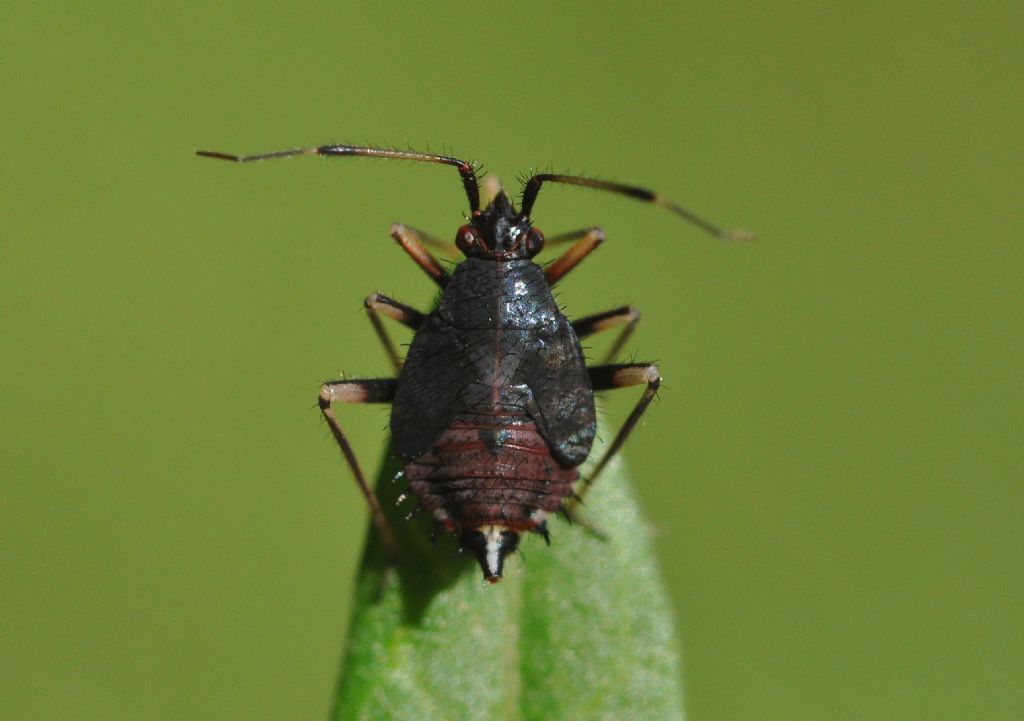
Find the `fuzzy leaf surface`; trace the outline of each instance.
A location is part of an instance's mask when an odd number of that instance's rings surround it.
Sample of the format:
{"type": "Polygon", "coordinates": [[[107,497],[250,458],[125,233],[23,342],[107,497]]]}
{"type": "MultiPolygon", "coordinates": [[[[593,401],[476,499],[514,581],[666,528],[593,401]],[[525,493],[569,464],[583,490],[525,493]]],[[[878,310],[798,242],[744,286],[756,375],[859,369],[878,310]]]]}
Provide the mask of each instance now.
{"type": "MultiPolygon", "coordinates": [[[[582,517],[605,534],[604,540],[585,528],[551,519],[552,545],[548,548],[536,534],[525,534],[519,551],[507,559],[504,580],[491,586],[483,581],[475,560],[457,554],[453,537],[445,537],[432,547],[427,541],[429,521],[408,523],[397,512],[392,519],[403,545],[404,557],[397,569],[386,566],[377,534],[372,532],[358,577],[353,615],[334,711],[336,721],[533,721],[634,720],[680,721],[683,717],[680,667],[671,609],[652,551],[648,530],[640,515],[621,458],[611,462],[588,497],[582,517]]],[[[390,480],[395,468],[384,471],[378,490],[385,508],[393,508],[397,492],[390,480]]]]}

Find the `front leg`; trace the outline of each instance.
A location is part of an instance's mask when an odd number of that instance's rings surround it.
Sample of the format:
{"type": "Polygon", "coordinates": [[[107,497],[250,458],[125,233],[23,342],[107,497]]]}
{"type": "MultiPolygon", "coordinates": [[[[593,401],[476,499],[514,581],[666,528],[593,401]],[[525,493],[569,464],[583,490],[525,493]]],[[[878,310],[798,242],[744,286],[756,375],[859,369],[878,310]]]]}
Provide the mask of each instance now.
{"type": "Polygon", "coordinates": [[[443,241],[433,239],[414,228],[396,222],[391,228],[391,235],[420,267],[442,288],[446,287],[449,280],[449,275],[440,264],[440,263],[426,248],[427,243],[434,245],[444,245],[443,241]]]}
{"type": "Polygon", "coordinates": [[[545,243],[549,247],[561,243],[575,241],[571,247],[561,256],[545,268],[545,275],[549,284],[552,285],[566,275],[599,245],[604,241],[605,235],[601,228],[593,227],[570,232],[552,238],[545,243]]]}
{"type": "Polygon", "coordinates": [[[357,483],[369,506],[372,519],[380,534],[388,556],[395,562],[399,556],[399,544],[392,528],[385,516],[376,495],[369,486],[358,461],[331,407],[332,402],[357,403],[390,403],[394,398],[397,385],[397,379],[366,379],[368,380],[332,381],[321,385],[318,402],[323,416],[327,422],[357,483]]]}

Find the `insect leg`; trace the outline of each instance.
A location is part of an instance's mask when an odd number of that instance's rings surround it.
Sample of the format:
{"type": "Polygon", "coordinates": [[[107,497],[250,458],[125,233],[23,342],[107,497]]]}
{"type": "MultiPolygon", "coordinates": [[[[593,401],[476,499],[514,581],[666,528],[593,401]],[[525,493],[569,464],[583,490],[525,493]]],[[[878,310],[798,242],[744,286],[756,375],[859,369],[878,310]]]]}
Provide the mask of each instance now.
{"type": "Polygon", "coordinates": [[[426,248],[425,244],[429,242],[421,232],[411,227],[396,222],[391,228],[391,235],[423,270],[442,288],[447,286],[449,276],[440,263],[426,248]]]}
{"type": "Polygon", "coordinates": [[[445,241],[420,229],[402,224],[396,224],[400,225],[409,232],[415,234],[423,244],[441,252],[442,255],[456,257],[460,257],[460,252],[454,242],[445,241]]]}
{"type": "Polygon", "coordinates": [[[326,382],[321,386],[319,396],[319,407],[333,434],[345,459],[353,473],[357,484],[368,503],[373,521],[379,532],[389,557],[394,561],[399,555],[399,545],[396,537],[381,508],[378,498],[369,486],[351,447],[331,407],[332,402],[357,403],[388,403],[393,400],[397,386],[397,379],[369,379],[367,380],[339,381],[326,382]]]}
{"type": "Polygon", "coordinates": [[[553,284],[562,278],[577,265],[599,245],[604,241],[605,237],[602,229],[595,227],[571,232],[554,238],[549,242],[557,243],[575,240],[572,246],[556,260],[545,268],[545,275],[549,284],[553,284]]]}
{"type": "Polygon", "coordinates": [[[632,363],[594,366],[588,369],[592,384],[595,391],[619,388],[647,383],[647,387],[628,418],[620,429],[600,460],[590,473],[579,493],[579,496],[567,505],[567,509],[570,514],[611,458],[620,450],[625,440],[636,425],[650,403],[656,395],[661,381],[660,373],[656,365],[643,363],[632,363]]]}
{"type": "Polygon", "coordinates": [[[635,329],[640,319],[640,313],[632,306],[627,305],[605,312],[584,317],[572,322],[573,329],[579,338],[583,338],[595,333],[610,329],[617,326],[624,325],[620,333],[604,356],[602,363],[607,363],[613,361],[635,329]]]}
{"type": "Polygon", "coordinates": [[[545,247],[550,249],[557,245],[561,245],[578,240],[581,237],[598,228],[594,227],[587,227],[567,232],[561,233],[557,235],[545,237],[545,247]]]}
{"type": "Polygon", "coordinates": [[[381,320],[380,316],[384,315],[414,330],[418,329],[424,318],[423,314],[413,308],[380,293],[375,291],[365,299],[364,304],[369,318],[391,361],[396,373],[401,372],[402,362],[394,343],[381,320]]]}

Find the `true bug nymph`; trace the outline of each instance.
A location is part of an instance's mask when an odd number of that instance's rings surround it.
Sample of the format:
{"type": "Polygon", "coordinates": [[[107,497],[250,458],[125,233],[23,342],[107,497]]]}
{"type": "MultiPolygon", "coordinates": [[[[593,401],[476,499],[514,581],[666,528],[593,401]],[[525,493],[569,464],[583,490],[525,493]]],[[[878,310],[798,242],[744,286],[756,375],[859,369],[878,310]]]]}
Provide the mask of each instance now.
{"type": "Polygon", "coordinates": [[[535,174],[526,181],[521,209],[517,211],[501,189],[481,211],[478,180],[471,164],[453,157],[408,151],[343,145],[328,145],[245,156],[198,150],[199,155],[240,162],[301,155],[377,157],[451,165],[458,170],[470,207],[469,222],[457,229],[455,244],[465,257],[450,276],[425,246],[445,244],[407,226],[393,225],[392,236],[443,291],[437,307],[427,315],[377,292],[368,296],[364,304],[396,370],[396,378],[332,381],[321,385],[319,405],[366,500],[389,555],[399,557],[398,542],[333,411],[332,403],[392,403],[391,429],[394,452],[403,462],[410,489],[441,530],[458,534],[460,546],[476,555],[486,581],[501,579],[506,556],[517,548],[522,532],[533,531],[548,539],[547,516],[575,504],[633,429],[658,390],[661,375],[654,363],[604,363],[587,368],[579,339],[616,326],[623,329],[605,359],[611,362],[640,318],[630,305],[569,322],[553,299],[550,288],[604,240],[601,229],[589,228],[558,236],[547,244],[572,243],[567,251],[544,268],[532,260],[546,246],[543,234],[531,224],[532,207],[544,182],[564,183],[614,192],[663,206],[721,239],[746,239],[749,233],[724,231],[655,193],[639,187],[569,175],[535,174]],[[645,384],[642,396],[577,495],[573,493],[579,467],[589,455],[596,431],[594,391],[645,384]],[[416,332],[403,364],[379,316],[384,315],[416,332]]]}

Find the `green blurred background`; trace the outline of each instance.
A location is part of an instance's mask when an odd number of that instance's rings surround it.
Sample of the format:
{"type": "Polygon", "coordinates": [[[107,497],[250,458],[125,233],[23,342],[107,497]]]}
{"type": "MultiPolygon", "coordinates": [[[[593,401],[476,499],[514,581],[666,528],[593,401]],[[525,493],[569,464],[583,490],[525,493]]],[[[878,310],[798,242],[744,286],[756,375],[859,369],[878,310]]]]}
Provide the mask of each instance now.
{"type": "MultiPolygon", "coordinates": [[[[901,3],[512,4],[251,6],[245,3],[8,4],[2,12],[4,107],[2,313],[3,719],[324,719],[336,676],[367,513],[313,404],[318,381],[340,374],[386,375],[387,363],[360,308],[375,288],[426,308],[435,290],[386,235],[399,220],[451,237],[467,205],[453,170],[369,161],[303,159],[243,167],[194,158],[194,147],[253,152],[335,140],[443,148],[481,161],[515,190],[515,175],[543,166],[650,185],[724,225],[759,231],[756,245],[722,245],[660,210],[580,189],[546,187],[534,218],[548,233],[600,223],[609,241],[559,288],[570,316],[634,302],[645,318],[629,350],[661,364],[666,387],[627,451],[677,609],[692,721],[1024,718],[1024,583],[1022,579],[1022,236],[1024,16],[1020,3],[901,3]]],[[[345,410],[355,445],[372,470],[383,448],[386,409],[345,410]]],[[[623,390],[604,405],[613,422],[624,418],[637,394],[623,390]]]]}

